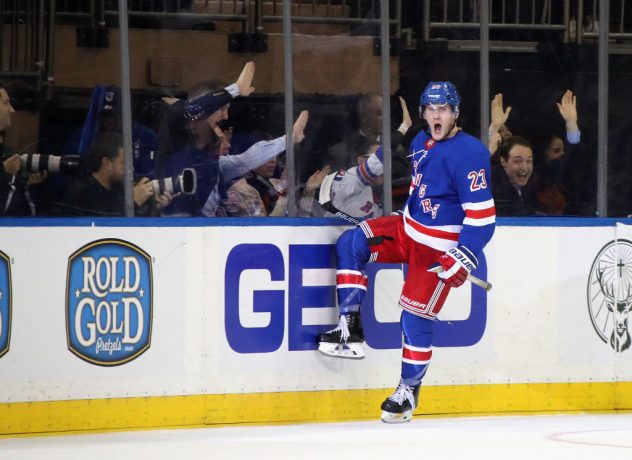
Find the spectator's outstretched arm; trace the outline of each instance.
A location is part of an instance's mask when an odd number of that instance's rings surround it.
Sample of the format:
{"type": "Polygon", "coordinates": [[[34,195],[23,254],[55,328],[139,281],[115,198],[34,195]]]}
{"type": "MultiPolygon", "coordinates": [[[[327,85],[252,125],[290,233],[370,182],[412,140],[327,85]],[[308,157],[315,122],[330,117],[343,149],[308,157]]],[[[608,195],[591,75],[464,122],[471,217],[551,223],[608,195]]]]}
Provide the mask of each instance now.
{"type": "Polygon", "coordinates": [[[492,134],[491,133],[488,139],[488,148],[490,152],[491,155],[494,155],[498,149],[499,146],[502,141],[502,137],[500,133],[496,132],[492,134]]]}
{"type": "MultiPolygon", "coordinates": [[[[224,88],[233,98],[239,96],[248,96],[253,93],[255,89],[252,85],[252,82],[254,77],[255,65],[253,61],[249,61],[245,65],[240,75],[235,83],[224,88]]],[[[172,96],[165,96],[160,99],[169,106],[174,105],[179,99],[172,96]]]]}
{"type": "Polygon", "coordinates": [[[512,109],[511,107],[503,108],[503,97],[502,93],[497,93],[494,97],[491,102],[491,116],[490,131],[493,129],[495,133],[506,123],[510,113],[512,109]]]}
{"type": "Polygon", "coordinates": [[[248,96],[253,93],[255,89],[252,85],[255,69],[255,65],[253,61],[248,61],[245,65],[235,84],[239,89],[239,95],[244,96],[248,96]]]}
{"type": "Polygon", "coordinates": [[[316,202],[314,198],[316,190],[320,188],[325,178],[330,172],[330,166],[325,166],[322,170],[317,170],[308,178],[299,204],[298,215],[301,217],[308,217],[312,215],[313,209],[316,202]]]}
{"type": "Polygon", "coordinates": [[[511,107],[503,108],[503,97],[502,93],[497,93],[491,101],[491,119],[488,134],[489,135],[488,142],[488,148],[492,155],[495,153],[502,138],[497,135],[502,126],[505,125],[511,111],[511,107]]]}
{"type": "Polygon", "coordinates": [[[576,144],[580,142],[580,133],[578,125],[578,115],[576,101],[576,96],[569,90],[567,90],[562,97],[561,101],[556,104],[561,116],[564,120],[566,125],[567,139],[569,143],[576,144]]]}
{"type": "Polygon", "coordinates": [[[404,99],[400,96],[399,98],[402,111],[402,122],[398,128],[391,135],[391,149],[394,153],[402,143],[404,139],[404,136],[408,130],[412,125],[412,119],[411,117],[404,99]]]}
{"type": "MultiPolygon", "coordinates": [[[[286,142],[285,135],[270,141],[259,141],[253,145],[244,152],[238,155],[220,156],[220,166],[224,181],[228,182],[235,178],[242,176],[264,164],[271,159],[275,157],[286,149],[286,142]]],[[[294,142],[299,144],[304,138],[304,130],[308,120],[308,112],[303,110],[296,120],[294,125],[293,132],[294,142]]]]}
{"type": "Polygon", "coordinates": [[[308,111],[302,111],[299,115],[294,124],[293,129],[293,139],[295,143],[299,143],[305,138],[304,132],[306,125],[308,121],[309,117],[308,111]]]}
{"type": "Polygon", "coordinates": [[[402,122],[397,130],[402,134],[406,134],[407,130],[412,126],[412,119],[410,114],[406,103],[404,99],[400,96],[399,98],[402,111],[402,122]]]}
{"type": "MultiPolygon", "coordinates": [[[[238,96],[248,96],[254,91],[254,87],[251,86],[254,75],[254,62],[250,61],[245,66],[236,82],[222,89],[211,90],[189,98],[184,105],[184,120],[189,121],[194,121],[209,117],[212,114],[219,110],[238,96]]],[[[174,98],[163,99],[164,102],[173,107],[177,105],[179,101],[174,98]]],[[[176,130],[180,131],[186,128],[178,123],[171,123],[176,126],[176,130]]],[[[178,111],[174,111],[172,116],[179,120],[180,116],[178,111]]]]}
{"type": "Polygon", "coordinates": [[[326,176],[330,173],[331,168],[327,164],[323,169],[315,171],[308,179],[305,186],[304,191],[304,196],[314,197],[316,190],[318,190],[326,176]]]}

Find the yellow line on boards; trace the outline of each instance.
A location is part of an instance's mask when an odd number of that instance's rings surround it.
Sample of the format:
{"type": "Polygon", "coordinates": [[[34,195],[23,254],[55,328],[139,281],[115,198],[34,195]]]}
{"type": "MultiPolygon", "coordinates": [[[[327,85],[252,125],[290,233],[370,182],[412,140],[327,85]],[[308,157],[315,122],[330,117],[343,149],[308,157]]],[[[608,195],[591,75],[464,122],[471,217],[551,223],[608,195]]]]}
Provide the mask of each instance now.
{"type": "MultiPolygon", "coordinates": [[[[4,403],[0,403],[0,435],[15,436],[104,431],[243,424],[263,424],[346,421],[368,419],[379,419],[381,401],[391,393],[393,389],[350,390],[175,396],[168,396],[4,403]]],[[[457,415],[544,412],[632,410],[632,382],[594,382],[590,383],[504,384],[437,386],[422,387],[419,406],[415,415],[457,415]]]]}

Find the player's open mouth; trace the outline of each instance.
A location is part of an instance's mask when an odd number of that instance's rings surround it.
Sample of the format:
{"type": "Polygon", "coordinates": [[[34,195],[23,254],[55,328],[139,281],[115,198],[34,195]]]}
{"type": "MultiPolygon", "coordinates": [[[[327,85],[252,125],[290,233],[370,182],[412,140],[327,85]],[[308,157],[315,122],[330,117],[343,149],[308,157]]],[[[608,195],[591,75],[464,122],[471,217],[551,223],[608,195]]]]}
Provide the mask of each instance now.
{"type": "Polygon", "coordinates": [[[437,134],[440,134],[442,130],[442,125],[438,123],[433,125],[433,132],[437,134]]]}

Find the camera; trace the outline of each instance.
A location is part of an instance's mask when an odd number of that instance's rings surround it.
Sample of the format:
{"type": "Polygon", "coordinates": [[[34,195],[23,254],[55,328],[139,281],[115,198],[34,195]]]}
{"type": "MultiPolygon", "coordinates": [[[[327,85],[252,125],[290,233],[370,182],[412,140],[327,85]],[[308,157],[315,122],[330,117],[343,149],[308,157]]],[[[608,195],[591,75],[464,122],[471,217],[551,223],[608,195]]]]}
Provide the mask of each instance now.
{"type": "Polygon", "coordinates": [[[59,173],[66,174],[72,174],[80,172],[80,157],[76,155],[60,156],[45,154],[27,153],[20,155],[22,162],[22,170],[28,173],[47,172],[51,174],[59,173]]]}
{"type": "Polygon", "coordinates": [[[195,169],[191,168],[185,168],[180,175],[166,178],[152,180],[151,182],[153,189],[155,195],[160,195],[165,192],[174,193],[182,193],[187,195],[191,195],[195,193],[197,189],[197,175],[195,169]]]}

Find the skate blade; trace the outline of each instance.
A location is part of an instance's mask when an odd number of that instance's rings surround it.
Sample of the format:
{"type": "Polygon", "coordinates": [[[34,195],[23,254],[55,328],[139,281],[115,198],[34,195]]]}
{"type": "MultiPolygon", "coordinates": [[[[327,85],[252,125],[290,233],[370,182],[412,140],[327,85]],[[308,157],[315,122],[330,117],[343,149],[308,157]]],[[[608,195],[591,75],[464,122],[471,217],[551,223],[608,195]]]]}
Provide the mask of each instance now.
{"type": "Polygon", "coordinates": [[[318,350],[322,353],[329,356],[348,359],[361,359],[365,358],[365,353],[360,343],[340,344],[325,342],[320,342],[318,350]]]}
{"type": "Polygon", "coordinates": [[[385,423],[392,424],[411,422],[412,418],[412,412],[413,411],[409,410],[399,414],[383,411],[382,412],[381,420],[385,423]]]}

